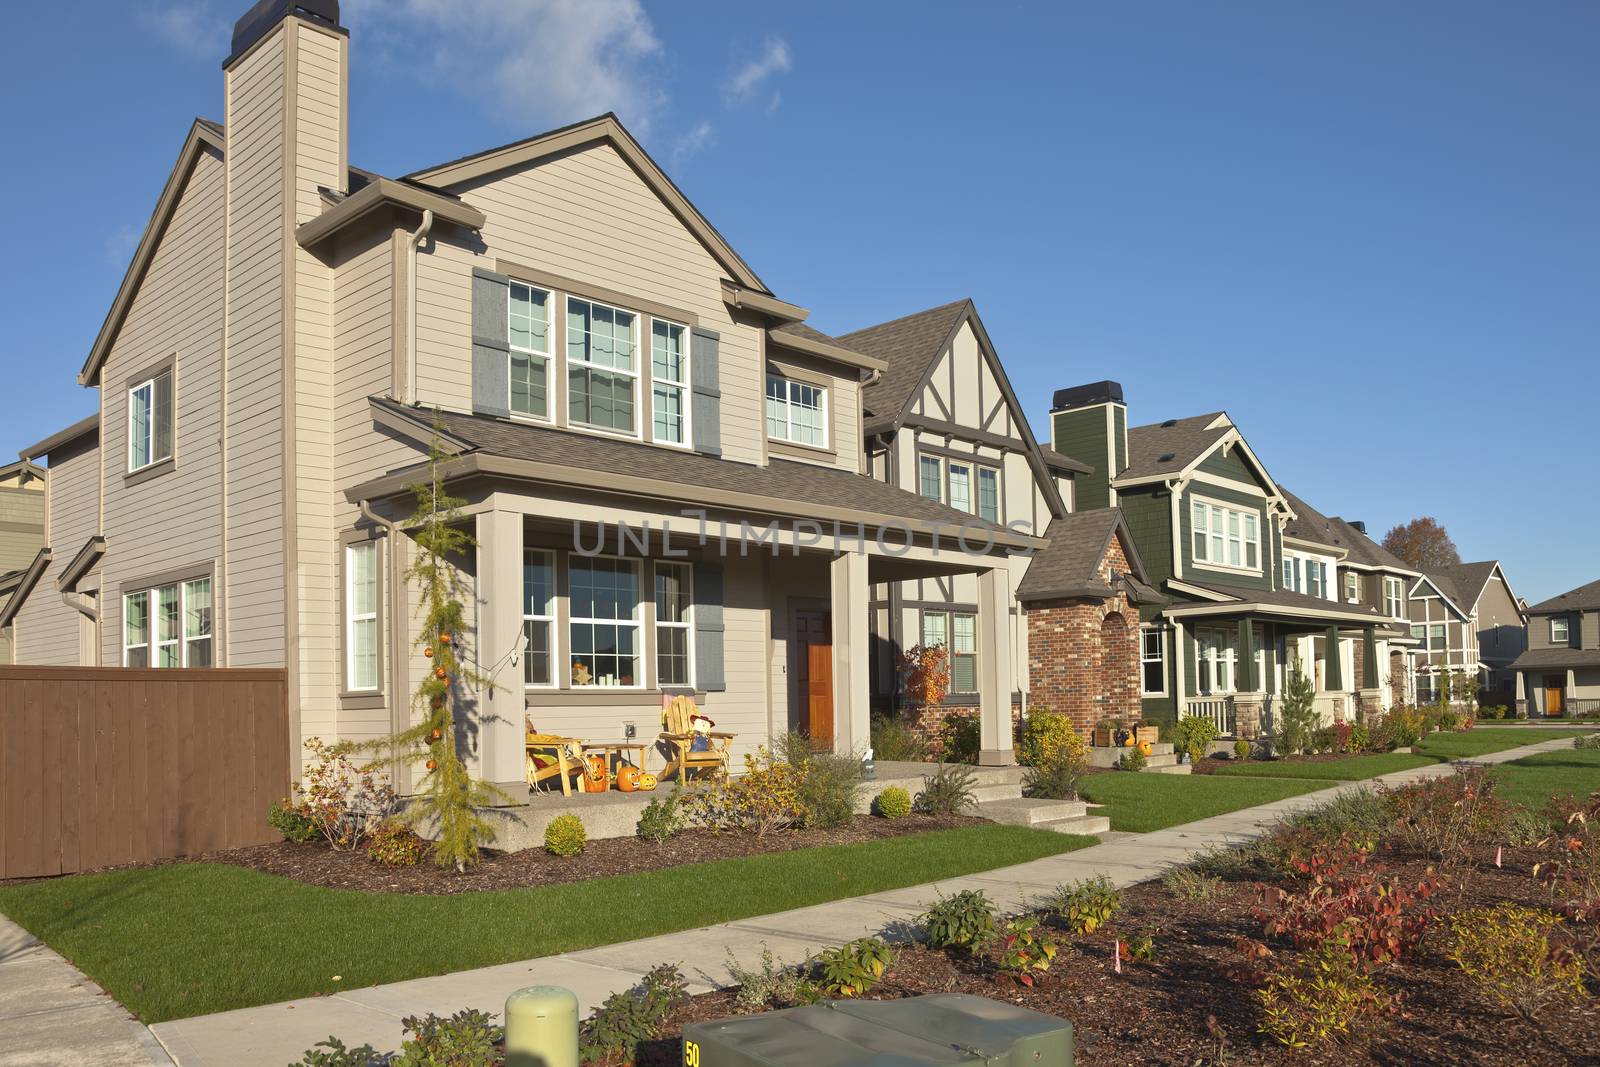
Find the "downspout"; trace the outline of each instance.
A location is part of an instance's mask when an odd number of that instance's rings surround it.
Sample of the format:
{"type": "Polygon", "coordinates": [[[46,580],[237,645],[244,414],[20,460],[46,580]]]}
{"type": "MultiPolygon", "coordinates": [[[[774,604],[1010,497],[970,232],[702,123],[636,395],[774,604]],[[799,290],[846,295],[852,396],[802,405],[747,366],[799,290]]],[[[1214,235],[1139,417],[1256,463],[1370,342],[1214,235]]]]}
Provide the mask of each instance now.
{"type": "Polygon", "coordinates": [[[417,264],[419,247],[428,237],[434,222],[434,212],[428,208],[422,212],[421,223],[408,240],[407,285],[407,309],[408,313],[407,334],[407,391],[404,402],[415,403],[417,399],[417,356],[416,351],[418,314],[417,309],[417,264]]]}
{"type": "Polygon", "coordinates": [[[64,604],[82,614],[92,622],[98,623],[99,615],[97,607],[89,596],[81,593],[64,591],[60,595],[64,604]]]}
{"type": "MultiPolygon", "coordinates": [[[[402,688],[405,676],[404,665],[409,649],[405,629],[403,573],[399,565],[401,554],[399,523],[383,518],[374,511],[369,500],[364,499],[359,502],[360,513],[366,521],[384,530],[388,548],[386,559],[389,571],[388,598],[391,653],[386,663],[391,720],[391,735],[403,729],[400,714],[403,699],[402,688]]],[[[399,751],[396,745],[390,744],[391,767],[398,767],[399,751]]]]}

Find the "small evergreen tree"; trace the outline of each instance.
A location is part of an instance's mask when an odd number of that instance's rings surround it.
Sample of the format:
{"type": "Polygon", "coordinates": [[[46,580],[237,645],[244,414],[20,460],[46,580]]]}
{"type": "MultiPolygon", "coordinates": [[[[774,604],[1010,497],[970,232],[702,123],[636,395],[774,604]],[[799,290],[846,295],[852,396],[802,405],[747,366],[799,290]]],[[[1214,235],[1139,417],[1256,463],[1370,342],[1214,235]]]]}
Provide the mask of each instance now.
{"type": "Polygon", "coordinates": [[[1297,660],[1291,669],[1286,685],[1284,697],[1281,703],[1281,716],[1280,738],[1285,754],[1295,754],[1307,750],[1319,725],[1319,719],[1315,707],[1315,687],[1313,681],[1302,670],[1297,660]]]}
{"type": "Polygon", "coordinates": [[[491,783],[472,777],[458,751],[456,706],[463,688],[470,686],[486,693],[494,683],[462,660],[459,641],[464,625],[464,584],[452,560],[475,548],[478,541],[462,527],[459,509],[465,502],[446,493],[443,477],[450,458],[442,449],[436,424],[427,464],[427,480],[408,487],[416,502],[415,512],[403,525],[412,532],[417,551],[404,576],[419,591],[421,623],[412,647],[423,649],[431,667],[412,695],[413,726],[371,744],[372,749],[391,751],[394,764],[422,764],[426,772],[408,818],[432,825],[438,831],[429,854],[437,865],[462,871],[480,862],[480,849],[495,839],[494,827],[481,814],[482,809],[511,798],[491,783]]]}

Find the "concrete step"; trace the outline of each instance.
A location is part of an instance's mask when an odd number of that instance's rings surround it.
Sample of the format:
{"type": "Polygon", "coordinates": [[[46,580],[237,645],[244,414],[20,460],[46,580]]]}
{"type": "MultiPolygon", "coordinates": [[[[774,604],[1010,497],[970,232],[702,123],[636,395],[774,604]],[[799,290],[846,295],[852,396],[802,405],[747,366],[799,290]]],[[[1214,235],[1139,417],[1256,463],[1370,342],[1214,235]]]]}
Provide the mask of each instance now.
{"type": "Polygon", "coordinates": [[[1085,815],[1080,817],[1033,824],[1033,829],[1045,829],[1060,833],[1096,836],[1110,832],[1110,817],[1096,815],[1085,815]]]}
{"type": "Polygon", "coordinates": [[[1192,766],[1187,763],[1179,764],[1175,763],[1160,765],[1154,765],[1153,763],[1145,768],[1145,772],[1152,773],[1186,775],[1192,773],[1192,766]]]}
{"type": "Polygon", "coordinates": [[[1087,806],[1084,802],[1038,798],[1017,798],[982,802],[977,807],[977,815],[992,821],[1008,825],[1032,826],[1082,818],[1087,814],[1087,806]]]}
{"type": "Polygon", "coordinates": [[[1020,782],[998,782],[991,784],[976,785],[972,791],[975,800],[980,803],[1022,798],[1022,787],[1020,782]]]}
{"type": "Polygon", "coordinates": [[[1146,763],[1146,769],[1176,766],[1179,762],[1179,758],[1176,754],[1170,753],[1161,754],[1155,753],[1148,757],[1146,763]]]}
{"type": "MultiPolygon", "coordinates": [[[[1127,749],[1113,746],[1107,747],[1094,746],[1089,749],[1089,761],[1091,766],[1100,767],[1113,767],[1127,749]]],[[[1153,762],[1163,756],[1174,757],[1174,745],[1169,742],[1152,743],[1152,753],[1149,758],[1153,762]]]]}

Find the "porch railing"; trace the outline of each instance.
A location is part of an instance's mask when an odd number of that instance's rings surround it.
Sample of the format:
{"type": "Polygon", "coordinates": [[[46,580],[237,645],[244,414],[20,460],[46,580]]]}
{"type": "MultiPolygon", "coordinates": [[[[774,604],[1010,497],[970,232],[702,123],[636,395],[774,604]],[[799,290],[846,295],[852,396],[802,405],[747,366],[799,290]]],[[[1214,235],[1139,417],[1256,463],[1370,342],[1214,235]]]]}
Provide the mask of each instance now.
{"type": "MultiPolygon", "coordinates": [[[[1547,717],[1554,718],[1575,718],[1600,716],[1600,698],[1565,699],[1561,714],[1547,717]]],[[[1527,699],[1516,700],[1516,711],[1523,717],[1546,718],[1545,713],[1539,710],[1527,699]]]]}
{"type": "Polygon", "coordinates": [[[1216,697],[1191,698],[1186,701],[1186,714],[1209,719],[1220,735],[1231,736],[1235,731],[1235,718],[1232,698],[1226,696],[1216,697]]]}

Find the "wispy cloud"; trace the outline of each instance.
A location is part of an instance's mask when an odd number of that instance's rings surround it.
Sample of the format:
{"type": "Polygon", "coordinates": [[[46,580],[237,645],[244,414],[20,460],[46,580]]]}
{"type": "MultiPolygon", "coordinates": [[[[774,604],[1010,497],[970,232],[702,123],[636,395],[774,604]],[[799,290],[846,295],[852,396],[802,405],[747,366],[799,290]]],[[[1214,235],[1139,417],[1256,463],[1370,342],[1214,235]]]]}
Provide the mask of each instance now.
{"type": "Polygon", "coordinates": [[[675,167],[681,165],[687,160],[701,151],[715,145],[716,141],[714,128],[709,120],[701,119],[675,141],[671,150],[672,160],[675,167]]]}
{"type": "Polygon", "coordinates": [[[181,51],[203,58],[212,58],[220,62],[226,57],[230,34],[228,17],[212,10],[210,0],[171,0],[160,7],[141,9],[138,14],[139,21],[149,32],[181,51]]]}
{"type": "Polygon", "coordinates": [[[108,264],[117,268],[126,268],[140,239],[141,229],[130,225],[125,225],[118,228],[105,239],[104,252],[108,264]]]}
{"type": "Polygon", "coordinates": [[[666,95],[656,82],[661,45],[640,0],[346,0],[344,14],[355,39],[367,44],[369,34],[384,53],[413,64],[424,74],[438,77],[497,116],[518,124],[554,125],[612,110],[638,132],[646,130],[665,106],[666,95]]]}
{"type": "Polygon", "coordinates": [[[766,89],[773,78],[792,69],[792,54],[786,42],[780,38],[769,36],[758,55],[751,57],[738,66],[723,86],[723,102],[730,107],[749,104],[766,97],[764,107],[769,113],[776,110],[781,100],[781,94],[775,89],[767,96],[766,89]]]}

